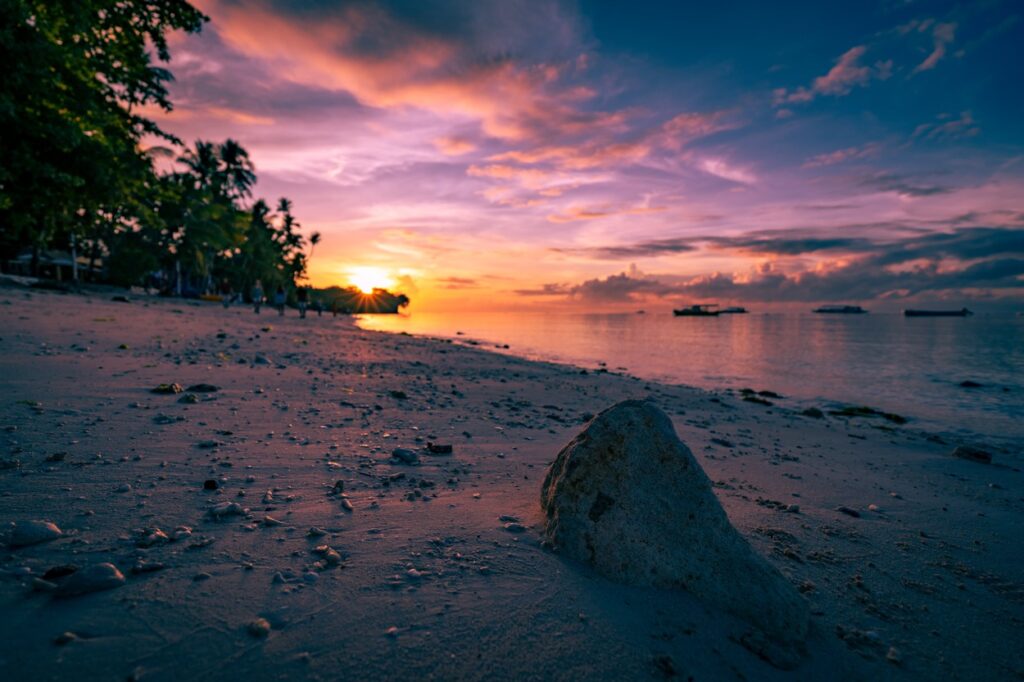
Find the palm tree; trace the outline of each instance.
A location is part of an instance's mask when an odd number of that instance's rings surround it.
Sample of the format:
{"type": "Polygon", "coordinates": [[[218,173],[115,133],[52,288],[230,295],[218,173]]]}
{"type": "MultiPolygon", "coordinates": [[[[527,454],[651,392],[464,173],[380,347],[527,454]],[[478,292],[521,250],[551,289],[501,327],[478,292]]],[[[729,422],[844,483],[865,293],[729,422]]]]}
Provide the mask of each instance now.
{"type": "Polygon", "coordinates": [[[229,195],[237,199],[245,198],[251,196],[251,189],[256,180],[255,169],[247,151],[235,140],[228,139],[219,146],[219,154],[221,165],[221,169],[229,195]]]}

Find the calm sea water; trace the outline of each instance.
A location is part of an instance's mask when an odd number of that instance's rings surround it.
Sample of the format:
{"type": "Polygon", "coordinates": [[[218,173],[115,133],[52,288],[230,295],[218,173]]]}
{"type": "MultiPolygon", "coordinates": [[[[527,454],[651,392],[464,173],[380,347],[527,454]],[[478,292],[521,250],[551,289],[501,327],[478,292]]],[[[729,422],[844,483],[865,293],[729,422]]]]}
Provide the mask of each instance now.
{"type": "Polygon", "coordinates": [[[948,432],[974,432],[1009,441],[1024,441],[1024,317],[979,315],[968,318],[905,318],[900,314],[824,315],[809,313],[756,313],[705,318],[675,318],[670,312],[641,314],[490,313],[450,315],[421,313],[399,316],[365,316],[359,321],[362,328],[479,341],[485,348],[508,343],[506,353],[587,367],[606,366],[645,379],[693,385],[711,389],[751,387],[781,392],[794,405],[825,405],[837,402],[867,405],[901,414],[948,432]],[[962,388],[963,380],[983,384],[980,388],[962,388]]]}

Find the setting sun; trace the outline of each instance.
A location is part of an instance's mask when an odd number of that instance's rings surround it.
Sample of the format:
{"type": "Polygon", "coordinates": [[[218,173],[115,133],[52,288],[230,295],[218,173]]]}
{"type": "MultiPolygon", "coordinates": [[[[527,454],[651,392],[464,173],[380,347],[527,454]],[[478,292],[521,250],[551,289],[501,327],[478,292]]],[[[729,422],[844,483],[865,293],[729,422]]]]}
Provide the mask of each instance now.
{"type": "Polygon", "coordinates": [[[365,294],[370,294],[377,288],[385,289],[393,285],[393,281],[389,274],[382,268],[367,266],[350,268],[348,275],[349,282],[365,294]]]}

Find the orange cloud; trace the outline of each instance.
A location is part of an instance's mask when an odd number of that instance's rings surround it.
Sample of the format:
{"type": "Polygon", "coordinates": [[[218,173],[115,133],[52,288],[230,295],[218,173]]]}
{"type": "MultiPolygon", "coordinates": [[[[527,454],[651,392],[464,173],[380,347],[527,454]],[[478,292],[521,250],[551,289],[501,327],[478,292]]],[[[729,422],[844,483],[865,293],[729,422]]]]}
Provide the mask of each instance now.
{"type": "Polygon", "coordinates": [[[445,137],[436,138],[433,142],[436,148],[444,154],[451,156],[456,156],[465,154],[476,150],[476,145],[467,139],[453,136],[443,136],[445,137]]]}
{"type": "Polygon", "coordinates": [[[250,3],[243,7],[221,0],[210,0],[202,6],[214,19],[213,24],[223,40],[236,50],[272,63],[283,78],[309,85],[347,91],[365,105],[376,107],[416,107],[440,113],[461,115],[479,120],[485,132],[494,137],[517,140],[529,139],[548,129],[581,132],[592,126],[610,126],[622,121],[625,113],[586,113],[577,105],[595,96],[589,88],[564,86],[559,82],[576,64],[519,64],[507,59],[485,59],[470,54],[454,39],[431,35],[408,26],[382,10],[371,6],[347,7],[331,12],[318,12],[316,16],[296,14],[286,17],[274,11],[267,2],[250,3]],[[368,49],[366,35],[388,35],[387,41],[368,49]]]}

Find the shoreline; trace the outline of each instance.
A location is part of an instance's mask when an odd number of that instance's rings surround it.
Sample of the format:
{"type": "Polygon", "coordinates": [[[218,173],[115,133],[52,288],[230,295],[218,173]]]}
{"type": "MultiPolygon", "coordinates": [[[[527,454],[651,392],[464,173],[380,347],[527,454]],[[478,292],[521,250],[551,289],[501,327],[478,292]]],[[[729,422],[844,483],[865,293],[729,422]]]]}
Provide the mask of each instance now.
{"type": "MultiPolygon", "coordinates": [[[[361,325],[357,315],[353,317],[354,325],[363,331],[433,340],[513,358],[565,368],[578,372],[605,374],[627,378],[640,382],[700,391],[711,397],[741,399],[747,389],[727,386],[708,387],[676,380],[666,376],[644,376],[624,367],[609,368],[606,362],[595,360],[596,368],[571,359],[560,359],[539,351],[518,352],[507,343],[459,333],[452,335],[410,332],[402,330],[368,328],[361,325]]],[[[948,424],[938,417],[924,417],[910,409],[901,411],[897,414],[908,422],[900,428],[915,430],[926,437],[936,437],[952,444],[980,444],[1006,452],[1015,452],[1020,439],[1011,434],[1002,435],[972,428],[966,423],[948,424]]],[[[888,413],[878,405],[828,396],[816,396],[806,397],[777,394],[770,385],[756,388],[755,393],[767,392],[773,408],[798,414],[808,409],[819,409],[828,414],[850,408],[867,408],[882,413],[888,413]]],[[[631,313],[622,313],[625,317],[631,313]]]]}
{"type": "Polygon", "coordinates": [[[1014,539],[1024,511],[1021,453],[998,452],[991,466],[959,459],[912,425],[881,430],[871,419],[815,419],[701,389],[535,361],[442,340],[361,330],[348,321],[305,319],[181,301],[131,301],[0,288],[2,370],[0,522],[50,519],[65,532],[52,542],[0,552],[0,675],[6,678],[204,677],[214,679],[433,677],[475,679],[618,677],[644,680],[664,674],[665,661],[698,679],[999,679],[1021,674],[1024,658],[1007,646],[1024,632],[1018,609],[1024,601],[1024,551],[1014,539]],[[625,398],[651,399],[665,411],[714,484],[714,492],[741,534],[805,594],[815,616],[806,659],[794,672],[776,670],[735,641],[736,622],[681,593],[612,584],[541,546],[539,492],[546,466],[591,415],[625,398]],[[32,584],[55,566],[111,561],[127,576],[123,587],[69,599],[55,599],[32,584]],[[453,445],[454,453],[405,464],[389,456],[395,447],[420,447],[428,441],[453,445]],[[216,384],[192,402],[150,392],[157,383],[216,384]],[[187,525],[189,536],[147,546],[145,531],[159,528],[169,536],[187,525]],[[249,512],[218,520],[210,510],[232,501],[249,512]],[[249,626],[260,617],[270,626],[266,636],[254,636],[249,626]],[[525,532],[506,530],[502,517],[518,518],[525,532]],[[323,545],[337,551],[337,564],[324,563],[323,545]],[[54,644],[65,631],[77,638],[54,644]]]}

